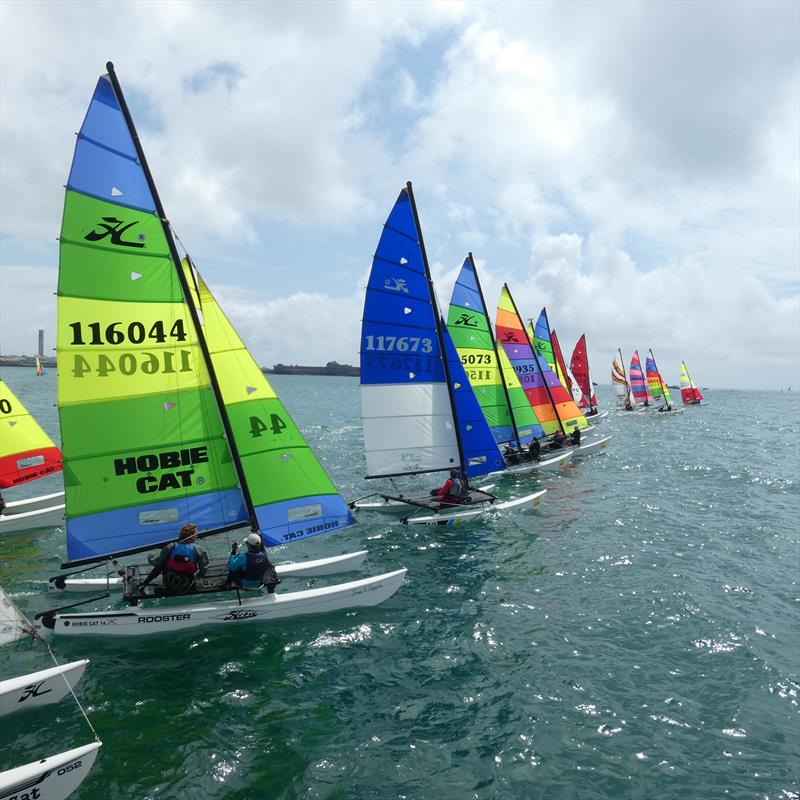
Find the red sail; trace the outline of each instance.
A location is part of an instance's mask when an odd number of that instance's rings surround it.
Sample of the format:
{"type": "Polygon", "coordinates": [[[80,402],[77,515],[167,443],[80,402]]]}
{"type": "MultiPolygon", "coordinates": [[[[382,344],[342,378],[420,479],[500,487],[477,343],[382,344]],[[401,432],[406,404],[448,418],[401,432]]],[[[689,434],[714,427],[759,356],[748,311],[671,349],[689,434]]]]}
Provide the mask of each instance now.
{"type": "Polygon", "coordinates": [[[590,379],[585,334],[582,334],[575,347],[572,354],[570,368],[574,377],[575,378],[582,393],[581,400],[579,406],[583,408],[589,407],[593,405],[592,398],[593,393],[590,379]]]}

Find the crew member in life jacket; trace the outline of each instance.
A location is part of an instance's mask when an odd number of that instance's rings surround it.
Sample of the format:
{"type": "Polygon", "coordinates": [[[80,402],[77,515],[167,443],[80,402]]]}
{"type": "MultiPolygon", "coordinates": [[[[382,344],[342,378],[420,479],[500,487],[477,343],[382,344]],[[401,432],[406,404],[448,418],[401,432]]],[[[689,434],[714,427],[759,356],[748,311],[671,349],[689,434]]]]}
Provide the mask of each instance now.
{"type": "Polygon", "coordinates": [[[153,563],[153,569],[141,585],[139,589],[144,589],[154,578],[163,573],[162,583],[165,591],[169,594],[183,594],[190,593],[194,587],[195,574],[204,574],[208,561],[208,555],[195,544],[198,533],[197,527],[191,523],[187,523],[180,529],[178,541],[170,543],[163,548],[153,563]]]}
{"type": "Polygon", "coordinates": [[[462,478],[458,469],[451,469],[449,478],[440,488],[431,490],[431,496],[438,497],[441,503],[447,505],[451,505],[460,503],[466,491],[466,481],[462,478]]]}
{"type": "Polygon", "coordinates": [[[571,435],[571,444],[574,446],[580,446],[581,440],[581,431],[577,426],[573,431],[571,435]]]}
{"type": "Polygon", "coordinates": [[[551,450],[560,449],[567,445],[567,438],[562,430],[558,430],[554,435],[552,440],[549,446],[551,450]]]}
{"type": "Polygon", "coordinates": [[[238,543],[233,544],[228,562],[228,577],[224,588],[240,587],[246,589],[258,589],[265,585],[269,593],[273,593],[280,580],[267,556],[260,534],[253,532],[247,536],[245,542],[248,550],[244,553],[238,554],[238,543]]]}

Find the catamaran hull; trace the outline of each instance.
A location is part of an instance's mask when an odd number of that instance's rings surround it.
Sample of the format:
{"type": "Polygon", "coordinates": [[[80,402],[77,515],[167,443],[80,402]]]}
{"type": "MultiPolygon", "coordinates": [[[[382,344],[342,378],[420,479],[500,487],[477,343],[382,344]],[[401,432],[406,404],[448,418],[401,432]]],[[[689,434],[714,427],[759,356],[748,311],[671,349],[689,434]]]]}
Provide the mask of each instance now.
{"type": "Polygon", "coordinates": [[[26,512],[37,511],[52,507],[64,502],[64,492],[62,491],[37,497],[8,502],[3,512],[4,517],[26,512]]]}
{"type": "Polygon", "coordinates": [[[63,526],[65,518],[65,507],[63,503],[51,507],[33,511],[27,511],[13,514],[9,516],[5,514],[0,515],[0,535],[29,529],[46,528],[52,528],[58,526],[63,526]]]}
{"type": "Polygon", "coordinates": [[[248,622],[267,622],[304,615],[325,613],[345,609],[377,605],[392,596],[402,584],[407,570],[404,568],[393,572],[346,583],[296,592],[265,594],[251,600],[229,601],[184,606],[134,607],[118,612],[97,612],[78,614],[56,613],[52,621],[52,628],[44,627],[42,633],[49,631],[55,635],[79,635],[132,636],[147,634],[172,633],[202,627],[235,625],[248,622]]]}
{"type": "Polygon", "coordinates": [[[64,800],[79,786],[88,775],[95,761],[101,742],[94,743],[70,750],[9,770],[0,772],[0,800],[32,800],[37,797],[43,800],[64,800]]]}
{"type": "Polygon", "coordinates": [[[501,471],[491,473],[486,477],[499,478],[505,476],[515,476],[532,472],[557,471],[568,464],[571,460],[572,455],[572,451],[565,451],[555,455],[551,455],[539,461],[530,461],[510,466],[501,471]]]}
{"type": "Polygon", "coordinates": [[[541,490],[526,496],[507,501],[490,504],[485,504],[480,508],[463,507],[457,510],[440,512],[430,515],[408,517],[402,520],[404,524],[415,525],[456,525],[494,511],[515,509],[520,510],[535,510],[541,503],[541,499],[547,490],[541,490]]]}
{"type": "Polygon", "coordinates": [[[586,416],[587,421],[591,423],[591,424],[595,424],[603,420],[609,416],[609,411],[606,410],[595,415],[586,416]]]}
{"type": "MultiPolygon", "coordinates": [[[[361,567],[369,551],[363,550],[356,552],[320,559],[298,562],[292,562],[276,565],[275,569],[279,577],[315,577],[332,575],[355,570],[361,567]]],[[[106,578],[86,578],[66,579],[62,586],[57,579],[51,579],[48,585],[48,590],[52,593],[71,592],[90,592],[110,590],[121,590],[123,586],[123,580],[121,576],[116,575],[106,578]]]]}
{"type": "Polygon", "coordinates": [[[685,408],[674,408],[668,411],[663,411],[659,410],[655,416],[663,416],[679,414],[684,412],[685,408]]]}
{"type": "Polygon", "coordinates": [[[89,661],[85,659],[10,679],[0,681],[0,717],[17,711],[49,705],[60,701],[80,680],[89,661]]]}
{"type": "Polygon", "coordinates": [[[606,448],[611,436],[607,436],[581,445],[578,447],[573,449],[573,457],[583,457],[600,451],[606,448]]]}

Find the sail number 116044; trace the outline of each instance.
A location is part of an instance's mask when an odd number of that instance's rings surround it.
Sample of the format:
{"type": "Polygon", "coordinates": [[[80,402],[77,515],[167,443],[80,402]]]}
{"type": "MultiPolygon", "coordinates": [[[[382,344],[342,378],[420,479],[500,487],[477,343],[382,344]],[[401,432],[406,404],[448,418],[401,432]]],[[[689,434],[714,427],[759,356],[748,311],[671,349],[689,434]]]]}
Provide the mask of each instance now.
{"type": "Polygon", "coordinates": [[[183,349],[178,351],[165,350],[155,353],[116,353],[112,356],[102,354],[91,354],[88,358],[78,354],[74,355],[72,373],[75,378],[82,378],[88,373],[93,373],[100,377],[106,377],[114,373],[125,376],[130,376],[139,372],[146,375],[158,373],[166,374],[183,373],[193,371],[192,351],[183,349]]]}

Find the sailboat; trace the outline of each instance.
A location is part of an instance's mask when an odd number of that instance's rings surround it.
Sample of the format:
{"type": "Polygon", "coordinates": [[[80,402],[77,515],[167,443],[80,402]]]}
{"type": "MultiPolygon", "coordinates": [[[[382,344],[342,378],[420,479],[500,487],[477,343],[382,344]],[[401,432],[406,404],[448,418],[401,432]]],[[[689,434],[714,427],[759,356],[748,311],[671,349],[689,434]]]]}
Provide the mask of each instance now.
{"type": "MultiPolygon", "coordinates": [[[[14,394],[6,382],[0,379],[0,491],[57,473],[62,469],[62,457],[59,449],[14,394]]],[[[40,527],[51,527],[62,524],[64,519],[63,491],[27,499],[8,502],[0,517],[0,534],[40,527]]]]}
{"type": "Polygon", "coordinates": [[[377,492],[352,504],[361,510],[416,509],[402,521],[412,524],[453,524],[494,509],[529,508],[539,504],[542,491],[503,502],[486,489],[470,489],[466,496],[447,505],[427,492],[408,492],[395,488],[393,478],[458,469],[464,478],[470,479],[504,469],[505,462],[464,371],[464,367],[439,312],[410,182],[400,193],[386,221],[373,260],[362,316],[360,381],[367,479],[389,478],[394,491],[377,492]]]}
{"type": "Polygon", "coordinates": [[[589,409],[585,413],[593,424],[608,416],[608,412],[598,413],[598,404],[593,382],[590,373],[586,340],[585,334],[582,334],[575,346],[571,358],[570,367],[580,394],[578,405],[581,409],[589,409]]]}
{"type": "Polygon", "coordinates": [[[660,406],[657,410],[663,414],[674,414],[682,412],[683,408],[677,409],[673,409],[673,401],[668,387],[664,382],[658,369],[652,349],[650,349],[649,354],[646,360],[646,368],[647,384],[648,390],[654,401],[663,400],[664,405],[660,406]]]}
{"type": "Polygon", "coordinates": [[[680,375],[681,393],[682,401],[684,405],[707,405],[700,390],[695,385],[688,371],[685,361],[681,361],[680,375]]]}
{"type": "Polygon", "coordinates": [[[509,465],[502,474],[511,475],[534,470],[557,470],[571,460],[571,451],[563,452],[535,461],[530,458],[527,448],[532,441],[544,435],[531,405],[503,349],[497,347],[472,253],[470,252],[464,262],[453,289],[448,314],[447,327],[474,392],[497,443],[504,447],[504,457],[509,465]]]}
{"type": "MultiPolygon", "coordinates": [[[[182,261],[112,64],[107,63],[108,75],[101,75],[78,137],[67,187],[61,235],[58,298],[58,401],[65,463],[67,562],[62,569],[92,564],[158,547],[174,540],[183,523],[193,522],[204,537],[250,527],[267,547],[342,529],[354,522],[348,508],[189,260],[182,261]]],[[[403,582],[406,569],[337,585],[299,591],[223,600],[153,609],[138,604],[166,592],[155,580],[143,591],[140,579],[149,565],[126,566],[124,582],[126,609],[72,614],[68,605],[36,614],[43,629],[59,635],[96,634],[119,636],[169,632],[214,625],[226,626],[377,604],[391,596],[403,582]]],[[[225,581],[216,575],[194,582],[193,595],[220,592],[225,581]]]]}
{"type": "MultiPolygon", "coordinates": [[[[543,430],[543,435],[549,437],[560,431],[567,435],[569,430],[588,428],[589,424],[561,383],[555,372],[550,368],[546,359],[540,356],[529,333],[524,326],[508,286],[504,284],[498,304],[496,323],[496,335],[520,381],[543,430]]],[[[573,456],[583,455],[605,448],[610,436],[572,448],[573,456]]],[[[549,324],[545,333],[543,329],[537,335],[542,339],[538,344],[544,353],[550,345],[549,324]]],[[[536,332],[531,324],[531,332],[536,332]]]]}
{"type": "Polygon", "coordinates": [[[43,366],[41,361],[39,355],[35,355],[35,370],[37,376],[41,376],[44,372],[43,366]]]}
{"type": "Polygon", "coordinates": [[[635,403],[641,407],[636,410],[648,411],[655,410],[655,406],[652,403],[653,400],[648,383],[646,382],[639,355],[638,350],[635,350],[630,363],[629,373],[630,377],[630,387],[635,403]]]}
{"type": "MultiPolygon", "coordinates": [[[[60,800],[69,796],[89,774],[102,743],[89,722],[95,741],[0,773],[0,797],[6,800],[29,798],[60,800]]],[[[54,704],[70,693],[80,707],[73,691],[89,662],[85,659],[55,667],[0,681],[0,716],[54,704]]],[[[35,628],[20,611],[1,586],[0,589],[0,646],[29,637],[40,639],[35,628]]]]}
{"type": "Polygon", "coordinates": [[[625,369],[621,350],[619,348],[612,361],[611,377],[617,400],[617,406],[627,411],[634,411],[636,407],[636,402],[631,389],[625,369]]]}

